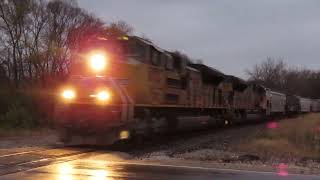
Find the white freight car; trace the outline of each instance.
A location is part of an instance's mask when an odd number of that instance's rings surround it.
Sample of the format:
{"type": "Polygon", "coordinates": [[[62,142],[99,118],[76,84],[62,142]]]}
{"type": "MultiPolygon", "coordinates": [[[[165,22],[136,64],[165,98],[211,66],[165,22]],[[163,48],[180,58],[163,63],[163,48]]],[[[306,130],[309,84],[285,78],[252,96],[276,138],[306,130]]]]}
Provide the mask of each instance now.
{"type": "Polygon", "coordinates": [[[316,101],[315,112],[320,112],[320,99],[316,99],[318,100],[314,100],[316,101]]]}
{"type": "Polygon", "coordinates": [[[318,102],[319,104],[318,100],[314,99],[310,100],[312,101],[311,106],[311,111],[314,112],[318,112],[318,102]]]}
{"type": "Polygon", "coordinates": [[[267,90],[267,96],[269,100],[268,101],[268,110],[270,114],[281,114],[285,113],[286,101],[286,96],[285,94],[269,90],[268,92],[267,90]]]}
{"type": "Polygon", "coordinates": [[[312,110],[312,100],[307,98],[299,97],[300,101],[301,111],[303,113],[311,112],[312,110]]]}

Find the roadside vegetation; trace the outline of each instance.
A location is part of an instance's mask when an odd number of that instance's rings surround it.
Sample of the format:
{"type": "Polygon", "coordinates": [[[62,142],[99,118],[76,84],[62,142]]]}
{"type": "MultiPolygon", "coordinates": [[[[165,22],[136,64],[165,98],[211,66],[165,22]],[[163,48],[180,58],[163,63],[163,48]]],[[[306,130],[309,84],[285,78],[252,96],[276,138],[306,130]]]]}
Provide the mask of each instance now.
{"type": "Polygon", "coordinates": [[[1,116],[0,117],[0,124],[1,128],[5,129],[16,128],[30,128],[36,126],[38,123],[36,119],[38,119],[37,116],[37,109],[33,108],[35,107],[34,102],[31,96],[29,96],[19,93],[14,93],[14,97],[11,92],[1,92],[1,107],[3,107],[1,116]]]}
{"type": "Polygon", "coordinates": [[[69,75],[73,52],[77,51],[81,43],[92,37],[103,36],[119,36],[132,34],[133,28],[123,21],[111,22],[106,23],[78,6],[76,1],[52,0],[53,1],[33,0],[26,0],[22,1],[14,0],[9,0],[5,1],[0,1],[0,131],[9,131],[15,129],[32,129],[49,125],[52,117],[55,95],[54,91],[69,75]]]}
{"type": "Polygon", "coordinates": [[[299,116],[299,117],[287,119],[282,121],[276,122],[270,122],[263,131],[257,132],[237,146],[236,149],[247,153],[252,153],[258,155],[262,157],[275,157],[280,158],[291,159],[311,158],[316,159],[320,158],[320,114],[314,113],[299,116]]]}
{"type": "Polygon", "coordinates": [[[50,114],[47,113],[52,112],[53,98],[49,93],[43,93],[40,89],[25,88],[23,91],[19,89],[7,87],[3,87],[0,91],[0,130],[23,129],[32,129],[37,127],[40,125],[47,125],[50,120],[50,114]]]}

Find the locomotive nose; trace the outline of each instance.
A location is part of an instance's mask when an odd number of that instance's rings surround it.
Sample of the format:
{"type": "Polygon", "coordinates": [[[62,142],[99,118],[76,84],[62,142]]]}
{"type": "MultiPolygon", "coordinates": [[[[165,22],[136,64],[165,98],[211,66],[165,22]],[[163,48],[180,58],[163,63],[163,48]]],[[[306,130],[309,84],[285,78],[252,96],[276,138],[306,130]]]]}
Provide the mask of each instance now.
{"type": "Polygon", "coordinates": [[[74,124],[79,125],[81,119],[83,124],[87,123],[93,126],[97,126],[93,123],[101,123],[103,122],[109,125],[113,122],[119,122],[126,117],[122,114],[128,112],[127,107],[129,103],[124,102],[122,96],[120,96],[119,88],[115,85],[115,81],[114,81],[109,78],[100,76],[91,77],[73,77],[63,86],[59,92],[59,102],[57,105],[58,109],[60,109],[59,114],[65,117],[60,119],[70,119],[63,122],[73,121],[74,119],[74,124]]]}
{"type": "Polygon", "coordinates": [[[113,105],[121,103],[120,99],[117,92],[112,84],[107,78],[103,77],[81,77],[79,78],[73,78],[61,88],[59,98],[60,101],[65,104],[81,104],[102,105],[113,105]]]}
{"type": "Polygon", "coordinates": [[[62,90],[61,91],[60,96],[62,101],[67,104],[73,103],[86,104],[86,103],[93,104],[103,105],[110,104],[115,101],[112,100],[115,99],[113,91],[111,90],[106,88],[98,90],[86,90],[79,88],[66,88],[62,90]]]}

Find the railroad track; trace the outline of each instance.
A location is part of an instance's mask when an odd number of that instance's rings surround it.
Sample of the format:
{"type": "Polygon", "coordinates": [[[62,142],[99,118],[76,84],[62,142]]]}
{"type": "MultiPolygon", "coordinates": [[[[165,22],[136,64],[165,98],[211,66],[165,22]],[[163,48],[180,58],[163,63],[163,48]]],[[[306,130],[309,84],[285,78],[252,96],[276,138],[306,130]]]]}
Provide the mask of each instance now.
{"type": "Polygon", "coordinates": [[[47,165],[54,163],[58,163],[65,162],[77,159],[95,152],[99,150],[94,148],[76,147],[64,147],[58,146],[60,147],[48,147],[47,149],[41,148],[33,150],[22,151],[20,152],[11,153],[0,155],[0,176],[13,173],[24,171],[35,168],[47,165]]]}
{"type": "MultiPolygon", "coordinates": [[[[30,150],[30,149],[24,151],[20,149],[14,149],[7,152],[2,151],[0,154],[0,176],[19,172],[28,170],[39,167],[48,165],[54,163],[60,163],[74,160],[94,154],[98,154],[105,153],[108,151],[118,151],[127,152],[128,149],[132,148],[137,149],[134,151],[144,151],[144,148],[140,147],[143,143],[135,141],[125,142],[121,142],[113,145],[105,146],[55,146],[41,147],[34,149],[30,150]]],[[[155,143],[158,144],[165,143],[165,139],[169,137],[173,140],[180,139],[179,134],[159,136],[161,137],[157,138],[154,137],[150,139],[144,140],[146,142],[145,148],[151,148],[155,143]]],[[[183,132],[181,133],[189,136],[187,137],[192,137],[200,135],[206,132],[194,131],[192,132],[183,132]]]]}
{"type": "MultiPolygon", "coordinates": [[[[51,149],[63,148],[63,146],[47,146],[49,147],[40,148],[33,150],[20,151],[18,150],[17,152],[7,153],[3,153],[0,155],[0,159],[2,158],[14,156],[27,154],[40,152],[50,148],[51,149]]],[[[6,151],[5,149],[2,151],[6,151]]]]}

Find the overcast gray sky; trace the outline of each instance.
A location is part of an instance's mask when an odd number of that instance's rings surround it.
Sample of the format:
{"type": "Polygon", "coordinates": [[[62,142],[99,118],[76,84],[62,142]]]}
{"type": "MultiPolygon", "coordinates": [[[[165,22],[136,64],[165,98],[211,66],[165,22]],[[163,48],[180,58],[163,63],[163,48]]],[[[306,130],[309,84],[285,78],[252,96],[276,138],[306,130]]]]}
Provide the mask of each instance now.
{"type": "Polygon", "coordinates": [[[94,14],[107,22],[123,20],[132,25],[135,29],[135,34],[140,35],[145,35],[162,48],[170,50],[180,50],[193,58],[202,59],[205,63],[226,73],[245,77],[244,70],[263,60],[268,56],[275,57],[282,57],[288,64],[316,69],[320,69],[320,0],[102,0],[78,0],[79,6],[94,14]]]}

